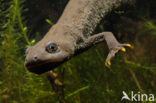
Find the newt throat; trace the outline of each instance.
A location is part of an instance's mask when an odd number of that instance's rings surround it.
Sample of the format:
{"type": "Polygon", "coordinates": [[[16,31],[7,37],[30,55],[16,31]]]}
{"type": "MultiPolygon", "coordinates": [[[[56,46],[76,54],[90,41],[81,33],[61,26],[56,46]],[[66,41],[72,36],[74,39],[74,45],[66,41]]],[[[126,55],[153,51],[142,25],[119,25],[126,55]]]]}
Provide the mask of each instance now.
{"type": "Polygon", "coordinates": [[[25,65],[27,69],[31,72],[38,74],[41,74],[50,70],[52,70],[58,66],[59,65],[63,63],[63,61],[61,62],[55,62],[50,60],[45,62],[35,64],[31,64],[25,65]]]}

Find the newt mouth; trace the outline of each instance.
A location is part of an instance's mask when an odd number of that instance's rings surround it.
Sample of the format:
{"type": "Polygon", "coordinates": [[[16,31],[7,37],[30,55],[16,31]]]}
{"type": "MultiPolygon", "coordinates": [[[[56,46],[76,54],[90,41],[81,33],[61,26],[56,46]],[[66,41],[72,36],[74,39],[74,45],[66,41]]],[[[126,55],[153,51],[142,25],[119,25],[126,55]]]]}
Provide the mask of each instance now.
{"type": "Polygon", "coordinates": [[[54,55],[45,57],[43,58],[39,57],[41,58],[37,57],[36,59],[34,55],[34,57],[31,55],[27,55],[26,59],[25,60],[25,64],[24,64],[27,69],[31,72],[38,74],[41,74],[46,72],[50,70],[52,70],[62,64],[69,59],[70,59],[70,57],[68,53],[63,51],[61,52],[60,52],[54,55]]]}
{"type": "Polygon", "coordinates": [[[25,65],[25,66],[29,71],[37,74],[41,74],[46,72],[50,70],[52,70],[61,64],[63,63],[61,62],[56,62],[48,61],[44,63],[39,63],[35,64],[31,65],[33,64],[30,65],[30,64],[25,65]]]}

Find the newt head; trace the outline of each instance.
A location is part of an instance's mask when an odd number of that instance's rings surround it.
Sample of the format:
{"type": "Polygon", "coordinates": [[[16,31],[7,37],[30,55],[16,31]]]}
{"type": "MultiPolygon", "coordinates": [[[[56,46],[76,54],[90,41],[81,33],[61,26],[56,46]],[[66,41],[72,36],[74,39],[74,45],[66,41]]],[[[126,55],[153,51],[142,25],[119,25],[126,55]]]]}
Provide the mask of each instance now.
{"type": "Polygon", "coordinates": [[[33,73],[40,74],[46,72],[53,69],[64,62],[70,58],[73,50],[72,49],[72,43],[69,41],[72,41],[67,39],[66,35],[60,35],[60,32],[62,31],[57,32],[56,30],[50,30],[45,36],[42,40],[39,41],[36,45],[32,46],[27,49],[27,53],[25,61],[25,67],[31,72],[35,72],[33,73]]]}

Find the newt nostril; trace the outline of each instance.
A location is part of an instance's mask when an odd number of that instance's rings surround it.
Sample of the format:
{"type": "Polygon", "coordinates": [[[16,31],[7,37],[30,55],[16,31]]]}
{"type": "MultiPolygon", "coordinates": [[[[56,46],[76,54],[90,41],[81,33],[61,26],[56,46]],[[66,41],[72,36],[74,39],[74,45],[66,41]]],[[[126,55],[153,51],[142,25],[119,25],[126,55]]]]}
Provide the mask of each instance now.
{"type": "Polygon", "coordinates": [[[36,56],[34,56],[34,61],[37,61],[38,59],[38,57],[36,56]]]}

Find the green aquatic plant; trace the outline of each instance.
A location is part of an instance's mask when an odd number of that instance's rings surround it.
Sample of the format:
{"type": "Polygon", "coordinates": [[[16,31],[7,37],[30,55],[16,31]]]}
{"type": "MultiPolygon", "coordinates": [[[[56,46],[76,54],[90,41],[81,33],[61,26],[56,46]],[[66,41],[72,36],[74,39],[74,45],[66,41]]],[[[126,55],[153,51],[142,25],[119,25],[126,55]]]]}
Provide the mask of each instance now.
{"type": "Polygon", "coordinates": [[[0,11],[6,13],[5,17],[2,17],[6,19],[3,23],[3,31],[0,32],[1,39],[0,42],[0,76],[1,74],[0,83],[0,102],[4,103],[8,102],[19,103],[23,103],[27,102],[30,103],[38,99],[39,98],[41,98],[47,94],[48,96],[53,95],[53,93],[49,91],[43,91],[42,86],[45,87],[43,83],[37,81],[42,81],[46,78],[42,79],[38,76],[32,74],[26,71],[24,65],[25,51],[27,47],[27,46],[32,44],[32,41],[30,42],[27,35],[27,28],[24,22],[24,18],[22,15],[24,0],[13,0],[9,3],[9,7],[4,11],[0,11]],[[37,90],[39,94],[37,96],[36,94],[37,90]],[[36,85],[40,85],[39,88],[35,88],[39,86],[36,85]]]}
{"type": "Polygon", "coordinates": [[[144,24],[147,30],[151,33],[152,33],[153,36],[156,36],[156,26],[152,21],[148,20],[146,20],[144,24]]]}

